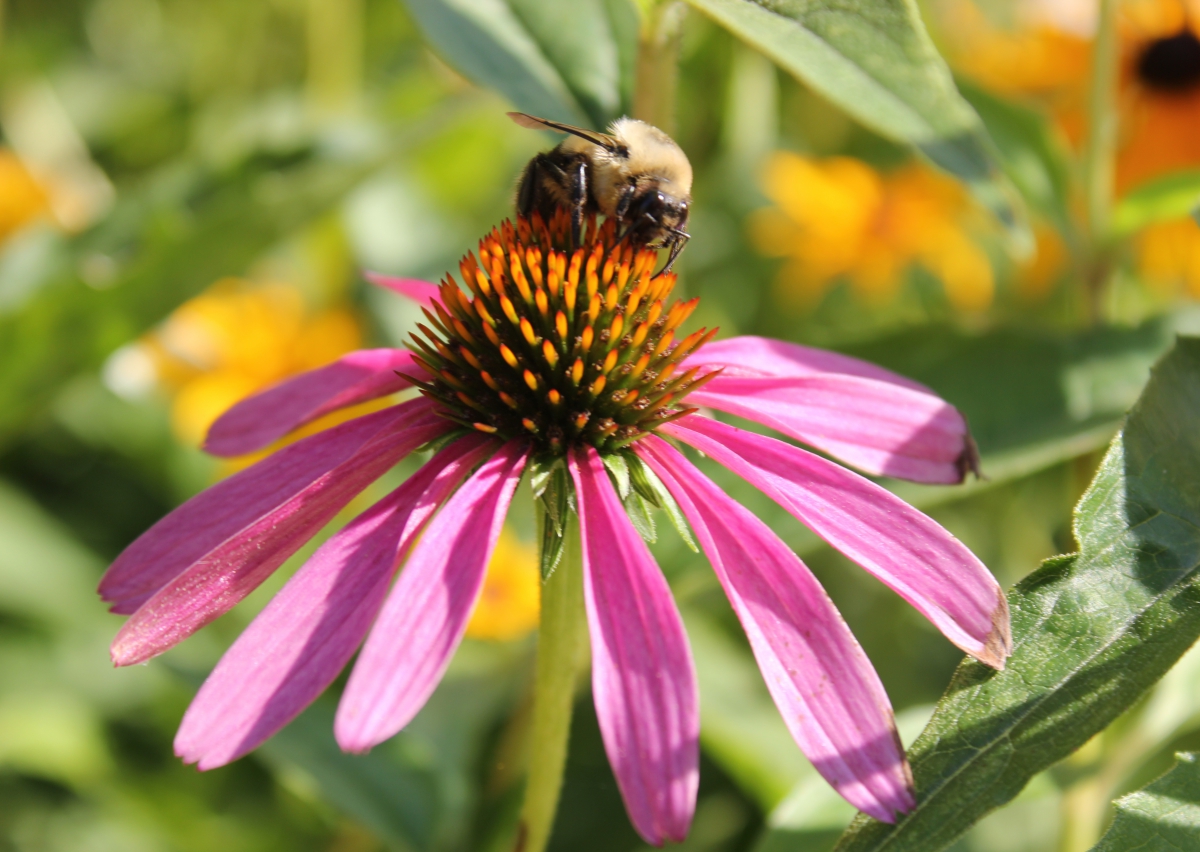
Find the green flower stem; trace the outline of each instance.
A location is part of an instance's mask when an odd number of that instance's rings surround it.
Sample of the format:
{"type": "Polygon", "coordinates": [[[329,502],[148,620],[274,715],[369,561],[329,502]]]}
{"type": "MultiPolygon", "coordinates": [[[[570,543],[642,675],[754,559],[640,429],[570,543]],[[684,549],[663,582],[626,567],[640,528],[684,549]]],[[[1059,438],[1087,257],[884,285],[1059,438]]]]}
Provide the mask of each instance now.
{"type": "Polygon", "coordinates": [[[679,43],[685,6],[675,0],[665,2],[642,3],[642,17],[636,61],[632,116],[656,126],[668,133],[674,132],[676,92],[677,88],[679,43]]]}
{"type": "Polygon", "coordinates": [[[588,649],[582,587],[582,554],[577,520],[571,515],[565,525],[565,548],[560,564],[542,586],[537,658],[533,700],[533,720],[528,774],[516,848],[521,852],[542,852],[549,839],[559,798],[565,766],[573,704],[578,676],[585,666],[588,649]]]}
{"type": "Polygon", "coordinates": [[[1084,279],[1087,286],[1090,312],[1094,321],[1101,315],[1101,304],[1112,270],[1110,241],[1117,131],[1117,115],[1116,106],[1118,67],[1116,22],[1117,0],[1100,0],[1091,71],[1088,120],[1083,159],[1083,185],[1085,197],[1089,251],[1085,262],[1084,279]]]}

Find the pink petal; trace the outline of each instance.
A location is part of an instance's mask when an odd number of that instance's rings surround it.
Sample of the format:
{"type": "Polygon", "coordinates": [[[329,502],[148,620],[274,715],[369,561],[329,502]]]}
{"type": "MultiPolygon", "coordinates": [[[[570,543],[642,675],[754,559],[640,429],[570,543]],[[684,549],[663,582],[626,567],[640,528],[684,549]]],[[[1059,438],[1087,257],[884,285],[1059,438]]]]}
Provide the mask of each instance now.
{"type": "Polygon", "coordinates": [[[975,465],[974,446],[961,413],[935,395],[875,379],[839,374],[825,374],[791,378],[743,378],[719,376],[689,396],[689,402],[721,410],[767,425],[791,437],[818,448],[868,473],[887,475],[924,483],[959,483],[975,465]]]}
{"type": "Polygon", "coordinates": [[[653,437],[636,445],[638,454],[653,468],[677,500],[711,562],[743,626],[773,698],[798,745],[822,775],[854,806],[887,823],[915,806],[912,777],[894,723],[891,705],[875,670],[819,582],[789,548],[758,518],[723,492],[664,440],[653,437]]]}
{"type": "Polygon", "coordinates": [[[291,579],[229,649],[203,685],[185,715],[175,741],[175,752],[189,763],[197,762],[202,770],[224,765],[251,751],[289,722],[328,687],[352,656],[378,612],[395,571],[431,516],[492,445],[486,438],[469,435],[450,444],[405,483],[326,542],[291,579]]]}
{"type": "Polygon", "coordinates": [[[887,585],[924,615],[955,645],[986,664],[1001,669],[1012,648],[1007,603],[1001,588],[983,564],[967,548],[940,525],[879,486],[827,460],[776,439],[750,433],[695,414],[662,427],[663,432],[693,446],[762,490],[825,540],[887,585]]]}
{"type": "Polygon", "coordinates": [[[130,614],[157,591],[226,540],[275,509],[352,456],[377,434],[433,420],[432,405],[422,398],[359,418],[301,440],[205,490],[168,514],[134,542],[115,560],[98,585],[102,599],[114,603],[113,612],[130,614]]]}
{"type": "Polygon", "coordinates": [[[293,377],[243,400],[228,410],[210,428],[203,449],[216,456],[236,456],[262,449],[290,432],[335,410],[392,394],[412,385],[397,372],[420,377],[424,371],[414,363],[412,353],[398,349],[373,349],[353,352],[325,366],[293,377]]]}
{"type": "Polygon", "coordinates": [[[570,469],[575,482],[583,545],[584,588],[593,659],[593,696],[605,748],[632,823],[645,841],[659,846],[666,840],[681,841],[686,837],[695,808],[698,780],[699,714],[696,675],[683,625],[666,581],[627,515],[609,480],[600,456],[591,447],[570,456],[570,469]]]}
{"type": "Polygon", "coordinates": [[[156,593],[133,614],[119,632],[111,647],[111,657],[117,666],[138,663],[160,654],[232,608],[254,589],[336,515],[356,495],[414,449],[447,432],[446,421],[424,411],[427,418],[414,424],[382,430],[350,457],[198,559],[156,593]]]}
{"type": "Polygon", "coordinates": [[[335,737],[345,751],[363,752],[394,735],[414,717],[436,687],[463,635],[482,586],[485,571],[529,450],[523,442],[509,442],[475,472],[435,517],[401,573],[357,661],[339,706],[335,722],[335,737]]]}
{"type": "Polygon", "coordinates": [[[933,393],[926,387],[908,378],[865,361],[837,353],[773,339],[754,336],[740,336],[707,344],[684,361],[685,368],[700,366],[724,368],[724,376],[733,377],[793,378],[833,373],[874,379],[929,393],[933,393]]]}
{"type": "Polygon", "coordinates": [[[415,302],[422,307],[430,307],[434,301],[438,300],[439,288],[431,283],[416,279],[410,279],[388,276],[376,272],[364,271],[363,276],[367,281],[375,285],[389,289],[415,302]]]}

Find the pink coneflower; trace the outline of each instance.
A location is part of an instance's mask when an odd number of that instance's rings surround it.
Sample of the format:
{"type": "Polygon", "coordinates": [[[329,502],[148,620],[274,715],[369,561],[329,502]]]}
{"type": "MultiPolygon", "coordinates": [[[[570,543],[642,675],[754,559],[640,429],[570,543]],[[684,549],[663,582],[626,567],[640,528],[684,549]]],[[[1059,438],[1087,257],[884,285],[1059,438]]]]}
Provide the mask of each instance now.
{"type": "Polygon", "coordinates": [[[355,496],[404,456],[432,442],[437,452],[414,476],[330,538],[289,581],[222,658],[191,704],[175,742],[179,756],[208,770],[260,746],[322,692],[363,645],[336,714],[335,738],[346,751],[366,751],[404,728],[431,695],[461,640],[510,502],[527,464],[544,470],[564,461],[581,535],[584,597],[591,643],[593,697],[606,749],[634,827],[650,843],[684,839],[693,813],[698,780],[698,696],[688,641],[667,583],[629,517],[610,468],[619,466],[686,518],[740,618],[774,700],[802,751],[849,802],[878,819],[891,821],[915,805],[912,782],[885,691],[866,656],[809,569],[764,523],[724,494],[672,444],[688,444],[743,477],[911,603],[955,644],[987,665],[1001,668],[1011,643],[1003,591],[979,560],[941,526],[864,477],[794,445],[717,422],[684,401],[756,420],[868,472],[933,483],[958,483],[973,464],[973,448],[962,415],[921,385],[853,358],[749,336],[710,343],[711,333],[675,334],[697,301],[668,303],[675,276],[652,275],[657,253],[616,239],[612,223],[589,223],[582,248],[569,250],[569,223],[560,217],[549,226],[521,221],[492,232],[460,266],[465,292],[450,278],[441,286],[380,280],[428,306],[413,352],[389,349],[357,352],[247,399],[217,420],[207,439],[208,451],[229,456],[257,450],[325,413],[418,384],[423,395],[298,441],[188,501],[154,526],[119,557],[101,582],[101,595],[129,618],[111,648],[117,665],[137,664],[165,651],[242,600],[355,496]]]}

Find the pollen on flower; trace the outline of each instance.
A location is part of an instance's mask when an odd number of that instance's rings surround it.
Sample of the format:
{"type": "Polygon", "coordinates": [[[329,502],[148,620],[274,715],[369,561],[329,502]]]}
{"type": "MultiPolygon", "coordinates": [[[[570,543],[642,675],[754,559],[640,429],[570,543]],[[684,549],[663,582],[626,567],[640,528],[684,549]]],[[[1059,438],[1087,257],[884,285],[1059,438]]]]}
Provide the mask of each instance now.
{"type": "Polygon", "coordinates": [[[443,415],[463,426],[506,439],[531,438],[540,451],[559,455],[571,446],[588,445],[609,453],[694,410],[681,404],[685,395],[707,381],[714,373],[680,369],[680,362],[713,337],[717,330],[701,329],[677,340],[677,332],[699,301],[668,301],[677,278],[673,273],[654,274],[658,252],[618,237],[616,221],[587,221],[581,246],[571,249],[569,219],[563,212],[546,224],[539,215],[505,222],[480,241],[478,256],[471,252],[460,262],[460,274],[469,294],[449,275],[441,284],[440,297],[412,337],[412,348],[432,379],[417,383],[425,395],[439,402],[443,415]]]}

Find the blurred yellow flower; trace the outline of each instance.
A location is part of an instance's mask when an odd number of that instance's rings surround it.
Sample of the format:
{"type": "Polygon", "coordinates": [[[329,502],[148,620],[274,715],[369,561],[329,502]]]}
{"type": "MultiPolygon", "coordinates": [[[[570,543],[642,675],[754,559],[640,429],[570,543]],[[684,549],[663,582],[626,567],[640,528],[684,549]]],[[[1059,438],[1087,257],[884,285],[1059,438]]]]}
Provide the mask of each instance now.
{"type": "Polygon", "coordinates": [[[883,175],[862,161],[847,157],[814,159],[788,152],[777,152],[769,158],[763,176],[763,190],[775,206],[755,212],[750,221],[751,239],[766,255],[787,258],[777,280],[780,299],[794,306],[812,305],[839,279],[845,279],[863,299],[882,303],[894,297],[908,268],[918,263],[941,280],[950,302],[961,310],[978,311],[990,305],[994,292],[993,270],[986,254],[972,238],[966,225],[972,213],[969,201],[957,183],[915,163],[883,175]]]}
{"type": "MultiPolygon", "coordinates": [[[[178,437],[185,443],[198,446],[213,421],[237,400],[287,377],[327,363],[360,346],[362,335],[356,318],[344,308],[309,311],[299,290],[283,284],[256,284],[238,279],[222,279],[201,295],[179,306],[159,328],[145,337],[138,345],[139,353],[150,361],[157,383],[172,395],[172,424],[178,437]]],[[[324,419],[309,427],[310,432],[329,426],[332,421],[324,419]]],[[[354,409],[348,417],[362,412],[354,409]]]]}
{"type": "Polygon", "coordinates": [[[45,190],[14,153],[7,149],[0,147],[0,243],[27,224],[49,213],[49,199],[45,190]]]}
{"type": "Polygon", "coordinates": [[[502,532],[488,567],[482,591],[467,627],[466,635],[471,638],[489,640],[510,640],[526,635],[537,627],[539,618],[540,594],[540,579],[535,547],[519,538],[506,527],[502,532]]]}

